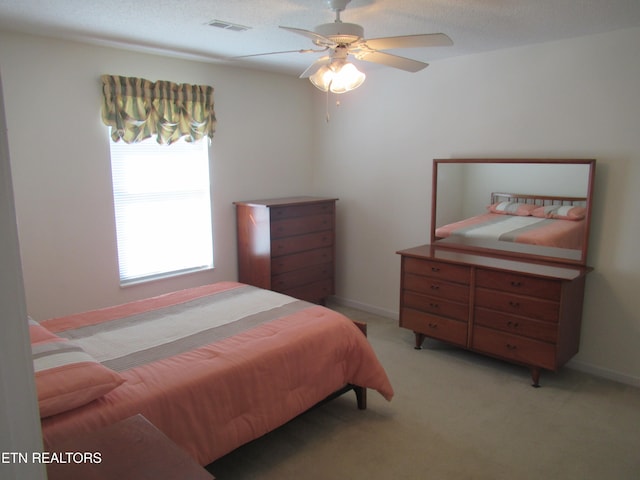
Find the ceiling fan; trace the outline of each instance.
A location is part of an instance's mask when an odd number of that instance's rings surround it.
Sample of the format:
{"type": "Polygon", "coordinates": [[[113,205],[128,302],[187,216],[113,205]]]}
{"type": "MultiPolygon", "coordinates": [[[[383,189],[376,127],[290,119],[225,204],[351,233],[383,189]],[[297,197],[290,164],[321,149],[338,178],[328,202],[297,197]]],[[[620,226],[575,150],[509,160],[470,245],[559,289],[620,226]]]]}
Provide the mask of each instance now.
{"type": "Polygon", "coordinates": [[[364,28],[357,24],[341,22],[340,14],[351,0],[325,0],[329,7],[336,15],[335,22],[318,25],[314,31],[297,28],[281,26],[280,28],[309,38],[319,49],[294,50],[247,55],[238,58],[296,52],[303,53],[315,53],[328,51],[328,55],[323,56],[315,61],[301,74],[299,78],[308,78],[320,90],[341,93],[355,89],[363,83],[366,76],[347,60],[349,54],[359,60],[376,63],[410,72],[417,72],[427,67],[427,63],[384,52],[383,50],[406,48],[444,46],[454,45],[452,41],[447,35],[441,33],[412,35],[364,39],[364,28]]]}

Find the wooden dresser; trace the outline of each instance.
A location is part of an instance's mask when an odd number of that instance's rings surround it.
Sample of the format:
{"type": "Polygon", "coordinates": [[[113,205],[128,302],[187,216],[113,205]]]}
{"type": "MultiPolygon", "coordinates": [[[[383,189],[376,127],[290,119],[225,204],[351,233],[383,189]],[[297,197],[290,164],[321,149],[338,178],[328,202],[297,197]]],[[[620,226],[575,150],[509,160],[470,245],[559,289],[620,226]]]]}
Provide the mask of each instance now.
{"type": "Polygon", "coordinates": [[[397,251],[401,258],[400,326],[415,332],[416,348],[420,348],[426,336],[484,354],[529,367],[534,386],[538,386],[541,369],[556,371],[578,352],[585,280],[590,267],[529,261],[460,251],[428,245],[397,251]]]}
{"type": "Polygon", "coordinates": [[[287,294],[297,298],[317,303],[323,303],[328,296],[335,293],[335,214],[336,198],[304,197],[289,197],[272,199],[236,202],[238,266],[239,281],[245,283],[287,294]]]}

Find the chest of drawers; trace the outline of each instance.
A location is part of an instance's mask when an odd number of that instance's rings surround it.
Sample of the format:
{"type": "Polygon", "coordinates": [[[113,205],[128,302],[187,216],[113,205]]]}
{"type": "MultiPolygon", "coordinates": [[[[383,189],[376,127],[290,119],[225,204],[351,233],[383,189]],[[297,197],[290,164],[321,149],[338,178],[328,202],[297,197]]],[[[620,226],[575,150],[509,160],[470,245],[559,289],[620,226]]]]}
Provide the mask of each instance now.
{"type": "Polygon", "coordinates": [[[335,262],[335,207],[337,199],[333,198],[305,197],[289,197],[272,199],[236,202],[238,265],[238,281],[287,294],[297,298],[317,303],[323,303],[327,297],[335,292],[334,278],[335,262]]]}
{"type": "Polygon", "coordinates": [[[416,348],[420,348],[425,337],[435,338],[464,348],[529,367],[534,386],[538,386],[541,369],[556,371],[578,352],[585,280],[589,268],[498,258],[485,255],[462,253],[425,245],[398,252],[401,256],[400,327],[412,330],[415,334],[416,348]]]}

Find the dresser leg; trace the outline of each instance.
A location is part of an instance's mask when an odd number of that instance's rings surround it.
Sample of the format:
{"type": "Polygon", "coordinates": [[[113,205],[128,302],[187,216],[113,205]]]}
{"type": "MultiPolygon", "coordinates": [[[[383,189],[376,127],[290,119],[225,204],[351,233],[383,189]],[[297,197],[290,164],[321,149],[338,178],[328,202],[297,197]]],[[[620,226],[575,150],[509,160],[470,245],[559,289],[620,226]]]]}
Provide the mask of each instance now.
{"type": "Polygon", "coordinates": [[[531,377],[533,382],[532,385],[535,389],[540,387],[539,380],[541,371],[539,367],[532,367],[534,366],[530,367],[531,377]]]}
{"type": "Polygon", "coordinates": [[[422,347],[423,341],[424,343],[425,335],[423,334],[418,332],[414,332],[415,338],[415,349],[420,350],[422,347]]]}

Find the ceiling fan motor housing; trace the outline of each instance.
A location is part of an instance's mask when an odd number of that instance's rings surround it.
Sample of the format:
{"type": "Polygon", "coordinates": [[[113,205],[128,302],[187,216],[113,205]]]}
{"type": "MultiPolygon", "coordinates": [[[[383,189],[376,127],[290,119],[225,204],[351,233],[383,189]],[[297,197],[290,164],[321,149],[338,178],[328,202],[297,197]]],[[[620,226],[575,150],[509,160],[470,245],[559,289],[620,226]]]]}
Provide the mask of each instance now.
{"type": "Polygon", "coordinates": [[[332,11],[339,12],[345,10],[345,9],[347,5],[352,0],[326,0],[326,2],[328,6],[332,11]]]}
{"type": "Polygon", "coordinates": [[[319,25],[315,28],[315,33],[327,38],[339,45],[348,45],[356,42],[364,38],[364,30],[362,26],[353,23],[333,22],[335,23],[330,23],[319,25]]]}

